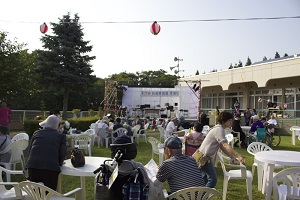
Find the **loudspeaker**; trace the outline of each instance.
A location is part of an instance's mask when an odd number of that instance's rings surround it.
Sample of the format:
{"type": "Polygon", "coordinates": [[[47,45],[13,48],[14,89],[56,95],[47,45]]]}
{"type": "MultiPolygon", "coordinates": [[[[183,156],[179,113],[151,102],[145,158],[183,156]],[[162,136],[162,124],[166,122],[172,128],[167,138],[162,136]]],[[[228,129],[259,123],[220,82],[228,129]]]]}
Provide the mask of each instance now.
{"type": "Polygon", "coordinates": [[[173,110],[173,106],[169,106],[168,105],[167,110],[173,110]]]}
{"type": "Polygon", "coordinates": [[[175,103],[175,106],[178,106],[178,103],[175,103]]]}
{"type": "Polygon", "coordinates": [[[167,118],[167,115],[165,114],[161,114],[161,118],[167,118]]]}
{"type": "Polygon", "coordinates": [[[144,104],[145,109],[146,108],[150,108],[150,104],[144,104]]]}

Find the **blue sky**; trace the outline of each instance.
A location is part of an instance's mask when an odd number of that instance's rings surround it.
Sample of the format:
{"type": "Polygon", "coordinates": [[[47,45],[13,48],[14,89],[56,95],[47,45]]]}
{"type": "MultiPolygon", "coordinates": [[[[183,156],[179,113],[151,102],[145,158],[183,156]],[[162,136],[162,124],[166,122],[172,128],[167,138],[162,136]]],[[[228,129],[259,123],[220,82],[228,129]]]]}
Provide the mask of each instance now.
{"type": "MultiPolygon", "coordinates": [[[[203,22],[161,22],[163,21],[220,19],[237,18],[235,19],[300,16],[300,1],[296,0],[253,0],[249,1],[231,0],[192,0],[188,1],[178,0],[113,0],[109,1],[97,0],[88,0],[84,1],[76,0],[53,0],[47,4],[37,0],[12,0],[1,2],[0,23],[0,30],[8,32],[10,37],[16,37],[18,41],[26,43],[29,50],[42,49],[40,39],[42,35],[39,31],[39,26],[45,21],[48,25],[52,22],[57,23],[59,19],[69,11],[72,15],[78,13],[85,34],[84,40],[89,40],[94,50],[89,54],[97,57],[92,63],[94,72],[97,77],[105,78],[114,73],[143,71],[165,69],[169,74],[174,74],[170,67],[175,66],[174,57],[178,56],[184,60],[180,64],[181,76],[187,76],[194,75],[197,70],[201,73],[210,71],[214,69],[225,70],[232,64],[238,63],[240,59],[244,65],[248,56],[254,62],[261,61],[263,57],[273,58],[277,50],[282,57],[285,53],[292,55],[300,52],[300,19],[239,21],[203,22]],[[150,33],[150,26],[152,21],[157,21],[161,27],[161,32],[155,36],[150,33]],[[109,21],[118,22],[149,21],[149,23],[115,23],[111,24],[103,23],[109,21]]],[[[47,34],[52,34],[51,27],[47,34]]]]}

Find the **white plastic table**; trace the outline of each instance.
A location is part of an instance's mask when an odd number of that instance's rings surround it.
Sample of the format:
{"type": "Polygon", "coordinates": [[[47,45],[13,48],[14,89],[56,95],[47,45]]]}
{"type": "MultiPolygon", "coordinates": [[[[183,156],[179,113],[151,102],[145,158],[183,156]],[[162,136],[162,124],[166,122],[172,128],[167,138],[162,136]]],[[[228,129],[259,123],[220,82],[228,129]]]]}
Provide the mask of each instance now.
{"type": "Polygon", "coordinates": [[[251,128],[250,126],[241,126],[242,130],[246,133],[245,134],[249,133],[249,132],[251,128]]]}
{"type": "MultiPolygon", "coordinates": [[[[272,188],[273,184],[273,175],[275,164],[281,165],[284,166],[300,166],[300,152],[292,151],[273,150],[275,151],[265,151],[257,152],[254,157],[255,160],[259,162],[264,163],[263,168],[263,173],[262,194],[266,193],[266,198],[267,200],[271,199],[272,188]]],[[[262,168],[262,165],[258,165],[258,167],[257,172],[262,171],[261,166],[262,168]]],[[[274,197],[275,200],[279,197],[274,197]]]]}
{"type": "Polygon", "coordinates": [[[296,135],[298,135],[299,137],[300,133],[300,126],[293,126],[289,129],[292,131],[292,144],[295,145],[296,143],[296,135]]]}
{"type": "Polygon", "coordinates": [[[102,165],[105,160],[111,159],[112,158],[104,157],[85,157],[85,165],[82,167],[75,168],[71,163],[71,161],[70,159],[66,160],[64,165],[60,167],[61,171],[58,182],[57,190],[60,192],[61,192],[61,175],[78,176],[80,177],[82,192],[82,197],[79,199],[86,199],[85,179],[85,177],[94,177],[97,175],[93,173],[93,172],[100,167],[101,163],[102,165]]]}

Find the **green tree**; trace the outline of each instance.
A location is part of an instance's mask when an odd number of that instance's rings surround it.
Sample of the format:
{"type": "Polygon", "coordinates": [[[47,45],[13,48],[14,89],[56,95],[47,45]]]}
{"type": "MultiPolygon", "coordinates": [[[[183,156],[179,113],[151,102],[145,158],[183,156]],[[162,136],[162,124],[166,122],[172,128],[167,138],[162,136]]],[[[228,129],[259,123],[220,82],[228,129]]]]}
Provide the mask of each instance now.
{"type": "Polygon", "coordinates": [[[32,101],[29,105],[25,103],[30,102],[35,93],[37,84],[35,76],[35,73],[33,73],[34,65],[36,58],[36,53],[29,53],[26,48],[25,50],[26,44],[20,43],[17,42],[17,39],[11,40],[8,39],[8,32],[0,32],[0,66],[1,70],[0,77],[0,89],[1,99],[6,99],[9,103],[13,109],[32,109],[32,101]],[[29,106],[28,108],[25,106],[29,106]]]}
{"type": "Polygon", "coordinates": [[[232,62],[229,67],[229,69],[233,69],[233,67],[232,62]]]}
{"type": "Polygon", "coordinates": [[[280,55],[277,51],[275,54],[275,59],[278,58],[280,58],[280,55]]]}
{"type": "Polygon", "coordinates": [[[195,75],[199,75],[199,71],[197,70],[195,74],[195,75]]]}
{"type": "Polygon", "coordinates": [[[245,66],[250,66],[252,63],[250,58],[248,56],[245,66]]]}
{"type": "Polygon", "coordinates": [[[58,23],[51,23],[54,35],[46,35],[41,38],[43,46],[46,50],[39,50],[38,53],[39,54],[36,72],[40,73],[40,83],[46,87],[62,94],[63,96],[63,119],[67,118],[66,117],[70,92],[75,91],[81,91],[85,89],[96,81],[96,76],[91,75],[93,71],[89,62],[96,58],[87,54],[92,51],[92,46],[89,46],[89,41],[84,41],[83,38],[84,34],[80,23],[78,14],[75,14],[73,20],[71,17],[69,12],[68,14],[63,16],[58,23]]]}
{"type": "Polygon", "coordinates": [[[288,54],[286,52],[283,57],[288,57],[288,54]]]}
{"type": "Polygon", "coordinates": [[[243,67],[243,65],[241,61],[239,59],[239,62],[237,66],[238,67],[243,67]]]}
{"type": "Polygon", "coordinates": [[[265,55],[263,58],[263,61],[266,61],[267,59],[267,57],[265,55]]]}

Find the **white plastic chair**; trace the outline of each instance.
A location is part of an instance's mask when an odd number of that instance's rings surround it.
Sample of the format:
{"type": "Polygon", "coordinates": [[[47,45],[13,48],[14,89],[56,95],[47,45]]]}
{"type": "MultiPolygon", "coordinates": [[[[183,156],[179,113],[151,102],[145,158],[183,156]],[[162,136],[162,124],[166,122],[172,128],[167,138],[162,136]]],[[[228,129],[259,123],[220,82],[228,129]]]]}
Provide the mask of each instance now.
{"type": "Polygon", "coordinates": [[[203,128],[202,133],[205,135],[207,135],[208,131],[209,133],[210,127],[208,125],[204,125],[203,128]]]}
{"type": "Polygon", "coordinates": [[[160,155],[159,154],[159,149],[158,145],[162,143],[157,139],[153,137],[148,137],[148,140],[152,147],[152,160],[154,156],[154,154],[160,155]]]}
{"type": "MultiPolygon", "coordinates": [[[[274,151],[269,146],[263,143],[259,142],[252,142],[247,148],[247,152],[252,155],[254,156],[257,152],[266,151],[274,151]]],[[[262,187],[263,171],[263,163],[258,163],[254,161],[254,162],[252,166],[252,174],[254,177],[255,171],[255,167],[259,166],[257,165],[260,164],[262,166],[260,171],[258,171],[258,188],[260,191],[262,187]]],[[[283,168],[283,166],[275,164],[275,168],[283,168]]]]}
{"type": "Polygon", "coordinates": [[[300,182],[300,170],[299,166],[294,168],[288,168],[281,171],[276,174],[273,179],[274,199],[275,200],[282,200],[291,199],[295,200],[296,199],[300,199],[300,186],[299,188],[300,182]]]}
{"type": "Polygon", "coordinates": [[[147,144],[146,130],[148,129],[149,125],[149,123],[148,123],[144,125],[144,129],[139,129],[138,133],[137,134],[137,141],[139,141],[139,137],[144,137],[144,140],[147,144]],[[142,133],[143,131],[143,135],[142,133]]]}
{"type": "Polygon", "coordinates": [[[180,190],[179,190],[169,195],[168,194],[166,190],[164,188],[163,193],[165,198],[171,200],[171,199],[190,200],[194,200],[198,199],[205,200],[213,199],[222,197],[221,193],[215,189],[214,188],[202,187],[189,187],[191,188],[187,188],[180,190]]]}
{"type": "MultiPolygon", "coordinates": [[[[133,135],[132,137],[131,135],[132,144],[134,141],[134,137],[138,138],[139,136],[138,137],[138,132],[140,129],[141,125],[139,124],[137,125],[136,125],[133,127],[132,127],[131,131],[132,129],[133,135]]],[[[140,142],[138,140],[137,138],[137,142],[140,142]]]]}
{"type": "Polygon", "coordinates": [[[233,149],[234,146],[234,139],[233,134],[229,133],[230,134],[226,134],[225,137],[227,140],[229,145],[230,143],[233,149]]]}
{"type": "Polygon", "coordinates": [[[76,136],[74,139],[75,144],[74,147],[78,147],[78,149],[82,149],[85,150],[85,154],[89,154],[90,157],[91,155],[91,145],[92,137],[90,135],[86,134],[83,134],[76,136]]]}
{"type": "Polygon", "coordinates": [[[12,200],[13,199],[24,199],[25,196],[25,199],[29,199],[27,194],[26,193],[22,193],[20,189],[18,187],[19,182],[4,182],[2,178],[2,173],[4,172],[7,174],[19,175],[23,175],[23,171],[14,171],[6,169],[0,166],[0,199],[4,200],[8,199],[12,200]],[[11,187],[9,190],[4,186],[9,186],[11,187]]]}
{"type": "MultiPolygon", "coordinates": [[[[28,140],[20,139],[10,144],[2,151],[0,153],[1,154],[9,153],[10,151],[10,160],[7,162],[0,162],[0,165],[6,166],[4,167],[9,170],[11,169],[11,165],[13,165],[13,168],[14,170],[17,163],[21,163],[22,169],[23,171],[24,169],[24,162],[23,157],[24,159],[23,151],[25,146],[28,146],[28,140]]],[[[6,174],[8,183],[11,179],[10,178],[10,174],[8,173],[6,174]]]]}
{"type": "Polygon", "coordinates": [[[297,136],[300,137],[300,126],[292,126],[291,128],[290,126],[290,131],[292,131],[292,144],[295,145],[296,143],[296,138],[297,136]],[[298,130],[293,130],[296,129],[298,130]]]}
{"type": "Polygon", "coordinates": [[[160,133],[160,141],[161,141],[164,142],[164,128],[160,125],[157,126],[157,127],[160,133]],[[162,140],[163,140],[163,141],[162,141],[162,140]]]}
{"type": "Polygon", "coordinates": [[[30,196],[32,200],[60,200],[58,199],[65,200],[80,200],[81,196],[82,190],[81,188],[77,188],[67,193],[63,194],[60,193],[51,189],[46,186],[42,185],[43,184],[28,181],[24,181],[20,183],[19,183],[18,187],[25,192],[30,196]],[[68,196],[72,195],[75,194],[75,198],[68,198],[68,196]]]}
{"type": "Polygon", "coordinates": [[[116,132],[117,136],[118,137],[119,137],[123,135],[127,135],[128,130],[125,128],[119,128],[117,129],[111,133],[112,143],[115,139],[114,135],[116,132]]]}
{"type": "Polygon", "coordinates": [[[100,147],[100,143],[102,147],[103,145],[103,140],[105,140],[106,148],[110,147],[109,146],[109,142],[110,136],[105,129],[102,128],[98,129],[98,137],[97,135],[98,139],[98,147],[100,147]]]}
{"type": "Polygon", "coordinates": [[[94,146],[94,143],[96,138],[96,134],[95,129],[89,129],[84,132],[84,133],[90,136],[91,136],[91,145],[94,146]]]}
{"type": "MultiPolygon", "coordinates": [[[[24,139],[28,141],[29,141],[29,135],[26,133],[19,133],[15,135],[11,140],[13,142],[18,141],[16,140],[24,139]]],[[[25,150],[27,147],[24,149],[25,150]]]]}
{"type": "Polygon", "coordinates": [[[229,164],[231,160],[230,158],[222,154],[222,152],[218,151],[218,156],[221,163],[222,168],[224,176],[223,187],[223,200],[226,200],[226,197],[228,185],[228,181],[232,179],[244,179],[246,180],[247,188],[247,193],[249,197],[249,200],[252,200],[252,184],[253,178],[252,173],[248,170],[246,168],[242,163],[236,164],[229,164]],[[226,168],[227,167],[234,168],[238,168],[235,170],[231,170],[227,171],[226,168]]]}

